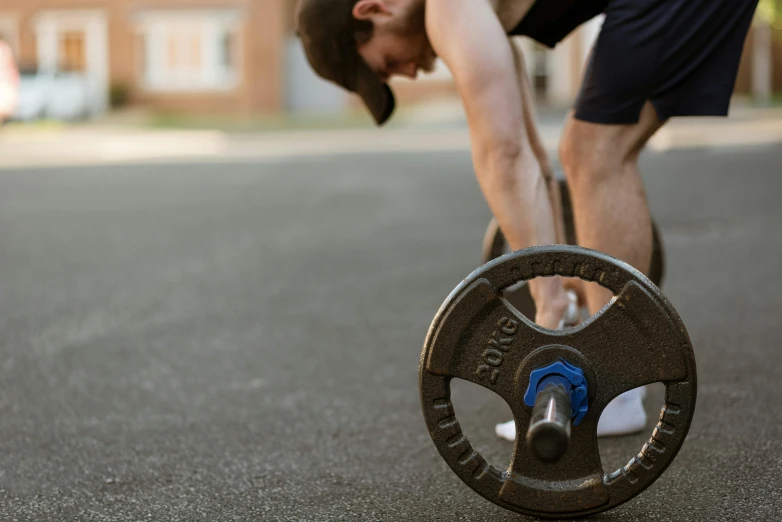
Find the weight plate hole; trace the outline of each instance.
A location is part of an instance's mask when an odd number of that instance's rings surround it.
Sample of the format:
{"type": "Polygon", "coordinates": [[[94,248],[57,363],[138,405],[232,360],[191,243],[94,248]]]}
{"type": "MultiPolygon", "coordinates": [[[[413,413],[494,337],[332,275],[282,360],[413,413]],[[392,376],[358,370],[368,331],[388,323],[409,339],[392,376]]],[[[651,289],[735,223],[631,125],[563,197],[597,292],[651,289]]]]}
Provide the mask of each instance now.
{"type": "MultiPolygon", "coordinates": [[[[596,283],[584,281],[576,278],[565,278],[565,286],[575,300],[575,309],[570,311],[566,319],[573,326],[580,324],[592,317],[586,305],[586,296],[585,292],[592,288],[604,288],[596,283]]],[[[503,290],[502,295],[511,305],[523,315],[535,323],[536,307],[529,290],[528,282],[522,282],[513,285],[503,290]]]]}
{"type": "Polygon", "coordinates": [[[604,472],[610,474],[622,468],[634,457],[638,455],[642,447],[649,441],[650,435],[659,419],[661,409],[665,401],[665,386],[661,383],[654,383],[646,387],[646,395],[643,403],[646,416],[646,422],[642,431],[636,434],[617,437],[599,437],[598,443],[602,465],[604,472]]]}
{"type": "Polygon", "coordinates": [[[498,469],[504,471],[509,467],[513,450],[513,443],[498,438],[495,433],[495,425],[509,421],[513,419],[510,408],[500,396],[480,386],[465,380],[453,378],[450,383],[453,408],[460,425],[462,434],[468,438],[473,448],[481,454],[487,461],[498,469]]]}

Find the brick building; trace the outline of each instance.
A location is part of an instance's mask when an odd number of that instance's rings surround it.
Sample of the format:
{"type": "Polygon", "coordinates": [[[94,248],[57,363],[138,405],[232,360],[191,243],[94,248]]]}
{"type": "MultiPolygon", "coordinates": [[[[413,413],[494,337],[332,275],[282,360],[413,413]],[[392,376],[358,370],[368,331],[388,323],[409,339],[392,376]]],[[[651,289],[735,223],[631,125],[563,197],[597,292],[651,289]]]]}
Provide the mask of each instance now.
{"type": "Polygon", "coordinates": [[[12,45],[20,65],[81,71],[90,77],[96,105],[102,109],[107,108],[112,87],[119,86],[129,90],[132,102],[163,109],[208,112],[273,112],[283,105],[283,85],[280,79],[286,30],[285,19],[288,0],[4,0],[0,6],[0,34],[12,45]]]}

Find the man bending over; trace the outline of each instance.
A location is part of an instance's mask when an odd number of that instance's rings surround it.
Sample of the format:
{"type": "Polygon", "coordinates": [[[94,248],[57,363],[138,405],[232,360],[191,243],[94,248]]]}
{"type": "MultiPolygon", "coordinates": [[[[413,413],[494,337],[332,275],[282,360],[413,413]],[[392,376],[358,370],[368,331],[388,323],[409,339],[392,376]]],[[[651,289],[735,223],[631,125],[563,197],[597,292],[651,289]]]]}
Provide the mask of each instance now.
{"type": "MultiPolygon", "coordinates": [[[[395,108],[394,97],[386,82],[395,74],[415,78],[419,71],[431,71],[437,56],[448,66],[465,109],[470,132],[472,159],[480,187],[512,250],[564,242],[556,183],[538,135],[522,56],[508,36],[525,35],[551,48],[585,21],[605,13],[603,26],[592,52],[575,105],[565,124],[559,154],[571,194],[578,245],[614,256],[649,274],[652,246],[652,226],[644,188],[638,169],[638,157],[648,140],[673,116],[726,116],[745,40],[758,0],[300,0],[296,16],[297,28],[309,62],[319,75],[360,96],[378,125],[387,121],[395,108]]],[[[560,328],[571,304],[563,278],[546,276],[528,283],[537,308],[536,323],[548,328],[560,328]]],[[[618,396],[601,415],[598,435],[616,435],[642,431],[646,422],[641,389],[618,396]]],[[[588,312],[597,313],[612,297],[609,291],[596,285],[583,285],[588,312]]],[[[516,426],[512,422],[496,426],[497,435],[514,440],[516,426]]]]}

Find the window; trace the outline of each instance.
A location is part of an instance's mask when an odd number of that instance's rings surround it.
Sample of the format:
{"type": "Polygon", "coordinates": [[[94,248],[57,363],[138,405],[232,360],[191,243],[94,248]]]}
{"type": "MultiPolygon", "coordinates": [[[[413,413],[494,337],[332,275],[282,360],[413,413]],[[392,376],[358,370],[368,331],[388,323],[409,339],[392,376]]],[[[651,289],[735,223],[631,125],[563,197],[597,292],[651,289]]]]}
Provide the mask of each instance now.
{"type": "Polygon", "coordinates": [[[224,71],[229,73],[234,70],[236,63],[236,51],[235,34],[230,32],[224,31],[220,38],[220,64],[224,71]]]}
{"type": "Polygon", "coordinates": [[[172,28],[162,37],[164,52],[162,68],[171,83],[184,83],[192,82],[199,83],[203,67],[202,52],[202,36],[198,27],[180,27],[172,28]]]}
{"type": "Polygon", "coordinates": [[[82,72],[86,71],[86,60],[85,35],[83,31],[65,31],[60,34],[59,49],[59,65],[61,69],[65,71],[82,72]]]}
{"type": "Polygon", "coordinates": [[[239,80],[240,47],[238,27],[238,17],[228,16],[222,12],[213,13],[197,11],[188,13],[166,14],[154,13],[144,17],[141,25],[140,40],[142,51],[141,68],[144,86],[149,90],[166,91],[189,91],[230,90],[236,88],[239,80]]]}

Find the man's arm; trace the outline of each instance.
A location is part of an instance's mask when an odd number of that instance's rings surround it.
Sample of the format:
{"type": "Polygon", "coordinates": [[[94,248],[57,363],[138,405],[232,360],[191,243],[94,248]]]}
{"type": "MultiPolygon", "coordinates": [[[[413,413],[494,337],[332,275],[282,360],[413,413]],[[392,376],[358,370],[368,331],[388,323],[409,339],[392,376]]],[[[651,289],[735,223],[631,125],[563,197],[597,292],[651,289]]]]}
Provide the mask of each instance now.
{"type": "Polygon", "coordinates": [[[561,244],[566,243],[564,219],[559,181],[550,160],[537,126],[537,115],[534,103],[534,94],[529,76],[526,67],[523,53],[517,41],[511,39],[510,43],[516,69],[516,76],[521,94],[523,111],[527,136],[540,166],[542,174],[548,188],[549,198],[554,218],[556,234],[556,243],[561,244]]]}
{"type": "Polygon", "coordinates": [[[556,243],[554,220],[547,187],[525,125],[521,89],[511,43],[488,0],[427,0],[427,31],[434,50],[450,69],[463,102],[470,130],[473,161],[479,183],[490,207],[512,248],[517,249],[538,244],[556,243]]]}

